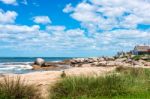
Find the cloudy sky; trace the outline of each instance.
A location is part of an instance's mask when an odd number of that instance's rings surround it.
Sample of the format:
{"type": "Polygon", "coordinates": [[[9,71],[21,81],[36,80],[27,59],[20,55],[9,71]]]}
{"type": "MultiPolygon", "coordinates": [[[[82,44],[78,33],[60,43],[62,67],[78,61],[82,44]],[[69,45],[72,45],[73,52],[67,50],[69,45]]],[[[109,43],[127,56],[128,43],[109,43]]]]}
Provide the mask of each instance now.
{"type": "Polygon", "coordinates": [[[56,57],[61,56],[68,57],[73,56],[79,57],[109,55],[114,55],[118,51],[128,51],[132,49],[135,45],[144,44],[150,44],[150,0],[0,0],[0,56],[22,56],[20,57],[27,56],[37,56],[56,57]]]}

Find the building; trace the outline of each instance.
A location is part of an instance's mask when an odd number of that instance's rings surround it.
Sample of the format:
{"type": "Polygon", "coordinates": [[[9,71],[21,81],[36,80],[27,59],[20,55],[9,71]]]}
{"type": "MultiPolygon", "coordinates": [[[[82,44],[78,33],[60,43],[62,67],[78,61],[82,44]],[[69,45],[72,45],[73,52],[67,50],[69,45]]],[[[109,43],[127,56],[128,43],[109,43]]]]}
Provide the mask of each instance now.
{"type": "Polygon", "coordinates": [[[134,51],[133,49],[132,54],[137,55],[149,54],[150,56],[150,46],[143,45],[141,46],[137,45],[139,46],[135,46],[134,51]]]}

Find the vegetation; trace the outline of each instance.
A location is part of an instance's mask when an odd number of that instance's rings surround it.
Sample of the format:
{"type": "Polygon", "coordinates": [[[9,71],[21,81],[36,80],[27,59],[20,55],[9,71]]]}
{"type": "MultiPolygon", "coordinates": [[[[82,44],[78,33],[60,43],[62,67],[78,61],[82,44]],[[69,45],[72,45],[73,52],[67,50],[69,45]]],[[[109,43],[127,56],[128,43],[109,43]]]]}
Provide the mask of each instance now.
{"type": "Polygon", "coordinates": [[[66,75],[65,71],[62,71],[61,78],[65,78],[66,76],[66,75]]]}
{"type": "Polygon", "coordinates": [[[146,54],[144,55],[136,55],[133,57],[132,58],[132,59],[137,61],[138,60],[143,59],[141,58],[145,57],[147,58],[143,60],[148,61],[150,61],[150,55],[146,54]]]}
{"type": "Polygon", "coordinates": [[[40,96],[39,91],[34,85],[30,85],[26,83],[27,82],[19,77],[15,78],[5,77],[3,78],[5,79],[1,80],[0,85],[0,99],[41,99],[40,96]]]}
{"type": "Polygon", "coordinates": [[[140,60],[143,55],[136,55],[131,59],[136,60],[140,60]]]}
{"type": "Polygon", "coordinates": [[[149,99],[150,97],[150,70],[148,69],[138,68],[126,67],[118,67],[114,73],[113,74],[109,74],[105,76],[91,77],[79,76],[81,77],[66,77],[50,89],[49,94],[50,94],[50,98],[55,99],[149,99]]]}

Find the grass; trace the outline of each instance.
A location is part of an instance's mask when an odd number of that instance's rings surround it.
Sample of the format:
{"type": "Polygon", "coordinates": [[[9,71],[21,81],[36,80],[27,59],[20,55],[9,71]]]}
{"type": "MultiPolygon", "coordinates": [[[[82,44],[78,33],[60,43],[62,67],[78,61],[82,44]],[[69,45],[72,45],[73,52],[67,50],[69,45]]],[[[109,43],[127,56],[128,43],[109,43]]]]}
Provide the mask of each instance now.
{"type": "Polygon", "coordinates": [[[41,99],[39,91],[36,87],[36,86],[28,84],[27,84],[25,80],[20,78],[21,77],[12,78],[8,77],[4,77],[3,80],[0,81],[0,99],[41,99]]]}
{"type": "Polygon", "coordinates": [[[136,55],[131,59],[136,60],[140,60],[143,55],[136,55]]]}
{"type": "Polygon", "coordinates": [[[74,77],[66,77],[64,78],[50,89],[49,93],[50,95],[50,99],[149,99],[150,97],[150,69],[138,68],[126,67],[117,67],[115,72],[111,74],[109,74],[105,76],[89,77],[84,76],[74,77]]]}

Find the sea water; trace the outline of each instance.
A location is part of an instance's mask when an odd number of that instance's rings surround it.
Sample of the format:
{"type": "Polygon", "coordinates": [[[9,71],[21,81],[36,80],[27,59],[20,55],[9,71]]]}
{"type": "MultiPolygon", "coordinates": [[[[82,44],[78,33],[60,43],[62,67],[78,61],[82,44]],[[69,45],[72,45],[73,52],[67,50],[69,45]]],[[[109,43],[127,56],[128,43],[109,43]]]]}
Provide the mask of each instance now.
{"type": "MultiPolygon", "coordinates": [[[[31,64],[35,61],[37,57],[0,57],[0,74],[4,74],[8,73],[11,74],[9,73],[18,74],[27,73],[32,72],[36,72],[32,70],[32,68],[31,64]]],[[[71,59],[71,57],[40,57],[42,58],[46,61],[51,61],[53,62],[62,61],[66,59],[71,59]]]]}

